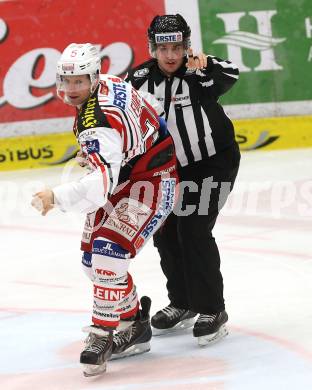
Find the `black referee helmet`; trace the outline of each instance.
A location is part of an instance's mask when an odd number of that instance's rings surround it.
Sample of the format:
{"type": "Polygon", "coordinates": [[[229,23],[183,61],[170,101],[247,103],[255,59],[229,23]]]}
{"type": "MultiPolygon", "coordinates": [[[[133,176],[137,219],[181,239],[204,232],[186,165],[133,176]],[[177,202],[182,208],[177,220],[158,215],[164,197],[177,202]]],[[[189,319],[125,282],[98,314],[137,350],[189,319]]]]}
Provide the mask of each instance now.
{"type": "Polygon", "coordinates": [[[190,38],[191,30],[184,18],[179,14],[174,15],[163,15],[161,16],[157,15],[152,21],[148,29],[149,50],[151,56],[155,57],[155,53],[158,43],[171,43],[175,42],[182,41],[186,51],[191,45],[190,38]]]}

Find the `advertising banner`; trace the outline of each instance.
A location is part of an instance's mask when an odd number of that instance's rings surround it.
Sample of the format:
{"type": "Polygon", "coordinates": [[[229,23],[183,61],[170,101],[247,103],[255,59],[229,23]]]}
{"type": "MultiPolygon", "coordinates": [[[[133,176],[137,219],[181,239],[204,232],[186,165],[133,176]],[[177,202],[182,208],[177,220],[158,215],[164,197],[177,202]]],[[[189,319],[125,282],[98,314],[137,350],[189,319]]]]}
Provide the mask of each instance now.
{"type": "Polygon", "coordinates": [[[242,109],[236,105],[248,105],[248,117],[264,117],[290,115],[310,115],[312,107],[312,71],[312,2],[308,0],[264,0],[260,3],[243,0],[239,2],[211,0],[173,0],[159,1],[137,0],[132,2],[95,0],[90,3],[82,0],[73,0],[65,7],[61,0],[48,1],[38,0],[0,2],[0,137],[6,132],[5,123],[71,116],[73,111],[59,102],[55,95],[55,65],[61,51],[71,42],[91,42],[99,45],[103,62],[103,72],[119,75],[125,74],[128,68],[148,59],[146,30],[154,15],[169,12],[180,12],[185,16],[192,28],[192,42],[206,53],[230,59],[240,67],[240,80],[235,87],[221,99],[223,104],[233,106],[230,111],[233,117],[242,119],[242,109]],[[253,105],[261,103],[261,109],[254,110],[253,105]]]}
{"type": "Polygon", "coordinates": [[[242,150],[268,150],[284,148],[312,146],[312,0],[263,0],[259,3],[243,0],[239,2],[212,0],[136,0],[129,2],[118,0],[94,1],[73,0],[65,5],[62,0],[15,0],[0,2],[0,170],[48,166],[65,162],[75,148],[75,140],[70,132],[75,111],[73,107],[67,106],[58,99],[55,92],[55,79],[56,63],[63,49],[70,43],[89,42],[98,45],[102,60],[102,72],[123,76],[128,69],[148,59],[147,29],[154,15],[168,13],[182,13],[192,30],[192,48],[227,59],[237,64],[240,70],[240,78],[236,85],[220,99],[227,113],[235,121],[236,137],[242,150]],[[61,134],[58,147],[56,134],[61,134]]]}
{"type": "MultiPolygon", "coordinates": [[[[263,0],[259,2],[246,0],[242,0],[238,2],[229,0],[198,0],[203,47],[204,52],[213,54],[222,58],[227,58],[238,65],[240,72],[240,80],[230,93],[222,98],[223,104],[241,104],[287,102],[298,102],[297,107],[312,99],[312,34],[312,2],[308,0],[263,0]]],[[[307,104],[306,114],[310,113],[311,106],[307,104]]],[[[300,113],[304,113],[301,108],[300,113]]]]}
{"type": "MultiPolygon", "coordinates": [[[[98,45],[101,52],[103,72],[118,75],[124,75],[130,67],[147,59],[148,55],[146,31],[151,20],[157,14],[165,12],[163,2],[159,1],[153,2],[146,0],[127,2],[120,0],[94,0],[90,2],[82,0],[73,0],[66,4],[61,0],[46,1],[40,0],[34,0],[20,1],[0,1],[0,124],[7,123],[69,116],[73,116],[73,108],[64,105],[55,95],[55,81],[56,63],[59,58],[60,54],[67,45],[74,42],[78,43],[89,42],[98,45]]],[[[1,138],[1,130],[5,131],[5,127],[1,126],[0,133],[1,138]]]]}
{"type": "Polygon", "coordinates": [[[261,150],[271,150],[312,147],[312,116],[287,116],[287,117],[261,118],[238,120],[234,120],[236,139],[242,151],[261,150]]]}
{"type": "Polygon", "coordinates": [[[0,171],[20,169],[41,168],[47,168],[66,163],[71,159],[75,157],[79,148],[73,132],[64,132],[66,133],[47,134],[17,137],[10,138],[10,137],[1,139],[0,144],[0,171]]]}

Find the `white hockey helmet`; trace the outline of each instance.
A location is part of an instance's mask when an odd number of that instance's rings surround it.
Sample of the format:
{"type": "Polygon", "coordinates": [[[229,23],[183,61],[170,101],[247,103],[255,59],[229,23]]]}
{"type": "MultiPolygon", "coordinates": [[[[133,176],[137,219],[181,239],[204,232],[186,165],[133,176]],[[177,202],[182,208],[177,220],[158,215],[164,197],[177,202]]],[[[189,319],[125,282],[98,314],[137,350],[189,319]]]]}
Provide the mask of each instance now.
{"type": "Polygon", "coordinates": [[[101,65],[101,61],[97,47],[89,43],[79,44],[73,43],[66,47],[57,63],[56,83],[58,96],[63,99],[62,92],[64,92],[63,77],[61,76],[68,76],[89,75],[91,84],[90,91],[90,95],[94,92],[99,82],[101,65]]]}

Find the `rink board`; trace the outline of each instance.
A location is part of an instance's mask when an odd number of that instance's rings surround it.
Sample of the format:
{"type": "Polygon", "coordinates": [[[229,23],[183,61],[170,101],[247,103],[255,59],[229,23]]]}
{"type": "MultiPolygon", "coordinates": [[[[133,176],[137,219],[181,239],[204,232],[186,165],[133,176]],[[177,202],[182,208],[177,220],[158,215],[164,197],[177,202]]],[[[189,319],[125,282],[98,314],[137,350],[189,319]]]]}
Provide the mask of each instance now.
{"type": "Polygon", "coordinates": [[[41,168],[64,164],[75,156],[78,150],[78,144],[72,132],[65,132],[63,133],[25,136],[0,139],[0,171],[35,168],[41,168]]]}
{"type": "MultiPolygon", "coordinates": [[[[292,117],[259,118],[255,119],[233,120],[236,132],[236,138],[242,151],[259,150],[273,150],[293,148],[312,147],[312,116],[296,116],[292,117]]],[[[63,164],[75,156],[78,149],[78,145],[73,134],[69,132],[62,133],[5,138],[0,141],[0,170],[10,170],[36,168],[40,168],[63,164]]]]}
{"type": "Polygon", "coordinates": [[[253,119],[233,120],[237,139],[241,150],[255,150],[259,149],[266,150],[274,150],[294,148],[312,147],[312,116],[290,116],[288,117],[260,118],[253,119]]]}

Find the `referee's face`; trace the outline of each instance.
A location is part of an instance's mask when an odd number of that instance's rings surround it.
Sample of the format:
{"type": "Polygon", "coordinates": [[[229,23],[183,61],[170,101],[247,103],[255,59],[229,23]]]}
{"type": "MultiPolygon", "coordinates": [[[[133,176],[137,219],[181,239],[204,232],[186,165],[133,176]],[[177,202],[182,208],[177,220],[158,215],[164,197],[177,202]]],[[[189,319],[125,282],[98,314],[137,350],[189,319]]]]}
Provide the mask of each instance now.
{"type": "Polygon", "coordinates": [[[185,53],[184,47],[182,42],[180,43],[171,43],[161,44],[157,45],[156,53],[156,57],[158,61],[159,68],[168,76],[170,76],[177,71],[182,64],[185,53]]]}

